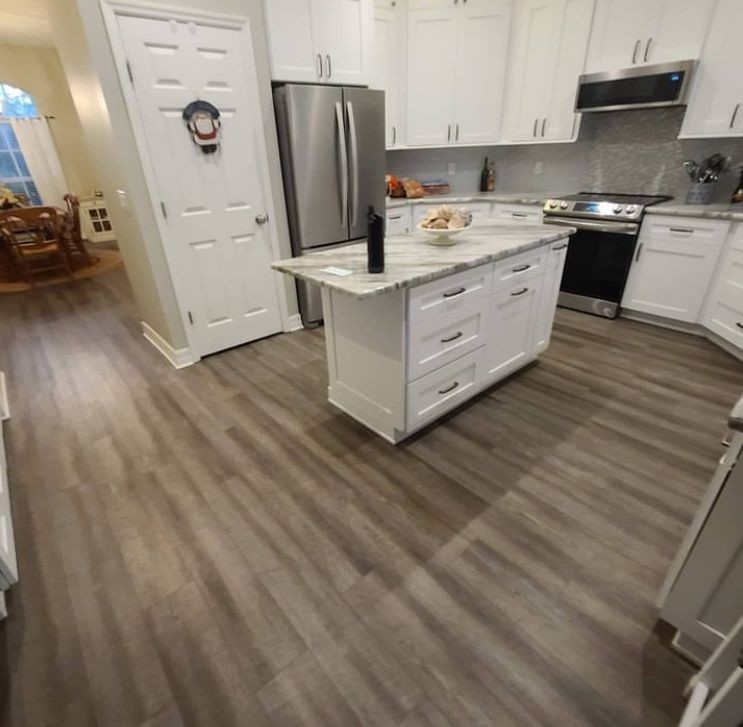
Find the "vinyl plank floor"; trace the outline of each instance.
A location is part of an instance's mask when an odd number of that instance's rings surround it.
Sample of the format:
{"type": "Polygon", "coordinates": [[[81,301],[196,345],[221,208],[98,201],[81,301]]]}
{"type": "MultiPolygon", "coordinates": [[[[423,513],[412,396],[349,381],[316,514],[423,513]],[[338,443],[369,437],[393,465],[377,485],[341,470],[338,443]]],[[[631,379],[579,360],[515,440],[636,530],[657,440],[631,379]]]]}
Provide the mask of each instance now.
{"type": "Polygon", "coordinates": [[[654,598],[719,458],[727,411],[741,392],[743,364],[700,338],[624,320],[609,321],[559,309],[550,349],[536,363],[396,448],[326,404],[323,329],[276,336],[211,357],[177,372],[141,337],[137,313],[123,271],[93,279],[0,298],[0,366],[7,374],[12,415],[5,428],[21,582],[8,593],[9,618],[0,625],[0,722],[5,725],[270,725],[274,727],[378,725],[428,726],[587,725],[664,727],[676,724],[684,705],[682,691],[693,669],[669,649],[669,629],[658,621],[654,598]]]}

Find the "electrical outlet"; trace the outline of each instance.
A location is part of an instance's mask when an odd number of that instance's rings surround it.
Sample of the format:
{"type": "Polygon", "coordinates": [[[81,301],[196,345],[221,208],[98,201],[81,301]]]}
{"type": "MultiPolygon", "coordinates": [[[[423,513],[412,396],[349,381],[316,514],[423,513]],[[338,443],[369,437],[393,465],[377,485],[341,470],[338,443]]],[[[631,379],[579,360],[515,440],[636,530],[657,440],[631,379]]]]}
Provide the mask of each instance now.
{"type": "Polygon", "coordinates": [[[456,164],[452,162],[449,162],[447,170],[449,175],[454,175],[456,172],[456,164]]]}
{"type": "Polygon", "coordinates": [[[544,163],[541,161],[536,161],[534,165],[534,175],[539,175],[543,174],[544,168],[544,163]]]}

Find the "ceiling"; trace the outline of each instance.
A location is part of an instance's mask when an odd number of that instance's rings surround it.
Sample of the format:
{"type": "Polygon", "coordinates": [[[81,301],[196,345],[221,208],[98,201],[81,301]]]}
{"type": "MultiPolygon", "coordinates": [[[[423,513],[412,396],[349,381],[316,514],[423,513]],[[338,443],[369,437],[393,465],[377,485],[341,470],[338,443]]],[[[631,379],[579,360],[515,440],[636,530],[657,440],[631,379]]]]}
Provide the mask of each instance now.
{"type": "Polygon", "coordinates": [[[0,42],[28,45],[54,46],[47,7],[47,0],[0,0],[0,42]]]}

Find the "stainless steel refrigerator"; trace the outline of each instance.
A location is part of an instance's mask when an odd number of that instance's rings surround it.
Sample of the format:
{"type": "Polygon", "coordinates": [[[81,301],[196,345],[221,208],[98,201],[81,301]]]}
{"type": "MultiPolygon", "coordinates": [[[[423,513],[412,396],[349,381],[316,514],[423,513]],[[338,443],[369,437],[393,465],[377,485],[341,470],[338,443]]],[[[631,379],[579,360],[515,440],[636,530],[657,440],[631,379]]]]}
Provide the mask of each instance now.
{"type": "MultiPolygon", "coordinates": [[[[293,254],[300,255],[317,249],[326,249],[366,239],[367,209],[372,205],[378,213],[384,214],[385,182],[384,92],[361,88],[302,85],[283,85],[274,90],[274,99],[284,184],[293,254]]],[[[319,287],[298,281],[297,286],[301,317],[305,325],[317,324],[323,319],[319,287]]]]}

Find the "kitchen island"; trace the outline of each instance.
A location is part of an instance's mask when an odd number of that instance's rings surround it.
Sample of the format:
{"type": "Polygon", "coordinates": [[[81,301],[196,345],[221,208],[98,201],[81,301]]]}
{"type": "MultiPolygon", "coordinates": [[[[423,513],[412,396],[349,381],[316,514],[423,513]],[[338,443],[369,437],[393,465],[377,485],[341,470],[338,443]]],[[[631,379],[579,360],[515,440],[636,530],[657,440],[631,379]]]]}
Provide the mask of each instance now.
{"type": "Polygon", "coordinates": [[[398,442],[535,359],[548,346],[571,228],[536,225],[517,225],[481,220],[479,225],[458,235],[454,246],[433,246],[422,233],[388,237],[385,241],[385,273],[369,274],[366,268],[366,244],[358,244],[275,262],[272,268],[321,286],[329,376],[328,401],[392,443],[398,442]]]}

